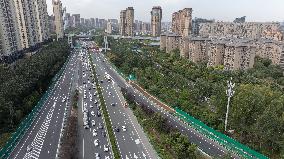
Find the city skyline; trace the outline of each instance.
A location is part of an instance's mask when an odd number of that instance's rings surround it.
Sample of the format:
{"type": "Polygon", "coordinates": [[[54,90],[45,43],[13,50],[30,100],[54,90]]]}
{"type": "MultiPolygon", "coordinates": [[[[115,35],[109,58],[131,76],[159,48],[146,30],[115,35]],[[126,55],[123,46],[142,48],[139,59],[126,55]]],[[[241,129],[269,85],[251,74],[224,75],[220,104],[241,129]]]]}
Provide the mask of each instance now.
{"type": "MultiPolygon", "coordinates": [[[[284,1],[280,0],[275,0],[268,3],[264,0],[253,0],[249,1],[243,0],[231,2],[224,0],[208,1],[210,0],[197,1],[199,0],[157,0],[153,1],[147,0],[142,1],[134,0],[126,0],[122,1],[110,0],[103,1],[106,3],[101,3],[97,0],[62,0],[63,6],[67,8],[67,12],[69,12],[73,14],[77,13],[86,18],[96,17],[109,19],[114,18],[119,19],[119,14],[121,10],[127,7],[134,7],[135,15],[135,19],[144,21],[149,22],[151,21],[151,14],[150,14],[152,6],[161,6],[163,10],[163,17],[162,22],[166,22],[171,21],[172,13],[178,10],[185,8],[193,8],[193,18],[197,17],[209,19],[215,19],[219,21],[233,21],[236,17],[247,16],[247,21],[256,22],[265,22],[276,21],[280,22],[284,21],[284,10],[280,7],[284,5],[284,1]],[[100,6],[96,8],[97,4],[100,6]],[[104,12],[107,10],[109,12],[104,12]]],[[[48,13],[52,15],[52,1],[48,0],[47,3],[48,9],[48,13]]]]}

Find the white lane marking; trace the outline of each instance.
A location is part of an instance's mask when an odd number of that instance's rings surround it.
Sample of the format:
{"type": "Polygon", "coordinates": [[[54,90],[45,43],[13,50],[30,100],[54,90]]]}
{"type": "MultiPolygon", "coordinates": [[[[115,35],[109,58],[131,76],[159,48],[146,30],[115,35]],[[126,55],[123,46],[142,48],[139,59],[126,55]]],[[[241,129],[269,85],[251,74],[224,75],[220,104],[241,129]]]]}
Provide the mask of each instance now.
{"type": "Polygon", "coordinates": [[[83,159],[84,159],[84,152],[85,154],[84,149],[84,137],[83,140],[83,159]]]}

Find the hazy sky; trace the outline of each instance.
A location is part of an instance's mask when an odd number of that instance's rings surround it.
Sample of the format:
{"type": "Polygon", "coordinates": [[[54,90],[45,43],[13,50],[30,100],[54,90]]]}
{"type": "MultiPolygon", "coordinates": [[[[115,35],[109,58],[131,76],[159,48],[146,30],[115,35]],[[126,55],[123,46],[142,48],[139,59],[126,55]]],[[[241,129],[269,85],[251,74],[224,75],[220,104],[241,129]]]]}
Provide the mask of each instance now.
{"type": "MultiPolygon", "coordinates": [[[[247,16],[247,21],[284,21],[284,0],[62,0],[63,6],[66,6],[68,12],[72,14],[76,13],[80,13],[81,17],[88,18],[94,17],[110,19],[108,18],[119,18],[120,10],[124,9],[129,6],[133,6],[135,11],[135,19],[146,21],[150,22],[150,13],[152,6],[158,5],[162,7],[163,11],[163,17],[162,21],[171,21],[171,14],[176,11],[185,8],[193,8],[193,17],[199,17],[203,18],[220,20],[225,21],[233,21],[235,17],[247,16]]],[[[49,14],[52,14],[52,0],[46,0],[48,5],[48,10],[49,14]]]]}

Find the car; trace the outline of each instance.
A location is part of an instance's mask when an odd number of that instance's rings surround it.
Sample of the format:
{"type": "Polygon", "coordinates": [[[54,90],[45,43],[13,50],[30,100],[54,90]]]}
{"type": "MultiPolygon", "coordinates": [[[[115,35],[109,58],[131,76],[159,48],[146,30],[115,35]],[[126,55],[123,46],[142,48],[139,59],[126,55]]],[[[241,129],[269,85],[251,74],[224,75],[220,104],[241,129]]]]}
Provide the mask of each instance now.
{"type": "Polygon", "coordinates": [[[115,103],[112,103],[111,106],[115,106],[115,103]]]}
{"type": "Polygon", "coordinates": [[[83,84],[86,84],[86,81],[83,81],[83,84]]]}
{"type": "Polygon", "coordinates": [[[99,110],[97,113],[98,118],[99,117],[101,116],[101,112],[99,110]]]}
{"type": "Polygon", "coordinates": [[[122,131],[126,132],[124,131],[126,131],[126,126],[122,126],[122,131]]]}
{"type": "Polygon", "coordinates": [[[63,97],[62,102],[63,104],[66,100],[66,97],[63,97]]]}
{"type": "Polygon", "coordinates": [[[110,159],[110,157],[109,156],[105,156],[105,159],[110,159]]]}
{"type": "Polygon", "coordinates": [[[94,95],[95,96],[98,94],[95,92],[94,95]]]}
{"type": "Polygon", "coordinates": [[[95,159],[100,159],[100,154],[99,153],[95,153],[95,159]]]}
{"type": "Polygon", "coordinates": [[[93,133],[98,131],[95,129],[94,128],[92,132],[93,132],[93,133]]]}
{"type": "Polygon", "coordinates": [[[125,102],[124,105],[125,109],[126,108],[128,107],[128,103],[125,102]]]}
{"type": "Polygon", "coordinates": [[[86,95],[84,93],[84,99],[86,99],[86,95]]]}
{"type": "Polygon", "coordinates": [[[91,122],[93,127],[94,125],[95,127],[95,120],[93,120],[91,122]]]}
{"type": "Polygon", "coordinates": [[[102,83],[103,83],[103,80],[99,81],[102,83]]]}
{"type": "Polygon", "coordinates": [[[95,114],[93,110],[91,113],[92,116],[95,116],[95,114]]]}
{"type": "Polygon", "coordinates": [[[96,100],[93,102],[96,104],[98,104],[98,101],[96,100]]]}
{"type": "Polygon", "coordinates": [[[98,128],[101,129],[103,129],[103,126],[100,122],[98,128]]]}
{"type": "Polygon", "coordinates": [[[90,108],[93,108],[93,105],[90,105],[90,108]]]}
{"type": "Polygon", "coordinates": [[[91,90],[91,87],[89,87],[89,90],[91,90]]]}
{"type": "Polygon", "coordinates": [[[109,147],[106,145],[104,145],[104,152],[108,152],[109,151],[109,147]]]}
{"type": "Polygon", "coordinates": [[[27,152],[31,152],[33,148],[31,145],[28,145],[27,148],[27,152]]]}
{"type": "Polygon", "coordinates": [[[115,126],[117,127],[114,128],[116,132],[119,132],[120,131],[119,127],[115,126]]]}
{"type": "Polygon", "coordinates": [[[103,138],[104,137],[106,137],[106,132],[104,130],[102,133],[103,138]]]}
{"type": "Polygon", "coordinates": [[[111,92],[109,92],[109,95],[111,95],[111,92]]]}
{"type": "Polygon", "coordinates": [[[97,136],[97,132],[93,132],[93,137],[96,137],[97,136]]]}
{"type": "Polygon", "coordinates": [[[85,125],[84,123],[84,128],[87,129],[89,129],[89,125],[86,123],[85,125]]]}
{"type": "Polygon", "coordinates": [[[94,145],[97,146],[99,145],[99,140],[97,139],[94,140],[94,145]]]}

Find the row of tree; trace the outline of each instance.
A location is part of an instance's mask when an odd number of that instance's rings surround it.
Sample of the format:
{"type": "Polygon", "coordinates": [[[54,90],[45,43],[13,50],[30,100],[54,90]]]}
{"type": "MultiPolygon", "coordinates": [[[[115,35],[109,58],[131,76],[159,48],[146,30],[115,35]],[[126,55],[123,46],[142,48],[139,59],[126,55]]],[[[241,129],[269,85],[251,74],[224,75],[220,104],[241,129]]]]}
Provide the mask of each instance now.
{"type": "Polygon", "coordinates": [[[257,57],[254,68],[248,70],[230,71],[224,71],[222,66],[208,67],[203,63],[196,64],[184,59],[180,58],[178,51],[173,51],[171,55],[154,48],[145,47],[137,41],[119,40],[112,40],[111,47],[111,52],[107,54],[109,58],[124,74],[130,74],[134,73],[137,77],[137,82],[151,93],[158,97],[165,102],[174,107],[176,106],[187,112],[217,130],[224,132],[224,122],[227,100],[226,92],[227,86],[227,80],[232,77],[236,85],[235,89],[236,93],[232,99],[229,120],[229,129],[234,130],[234,134],[228,134],[241,142],[260,152],[273,158],[278,158],[284,154],[284,117],[283,72],[278,66],[272,65],[270,60],[257,57]],[[131,50],[134,46],[139,48],[142,52],[131,50]]]}
{"type": "Polygon", "coordinates": [[[127,100],[135,115],[138,119],[140,124],[142,125],[144,130],[148,133],[148,136],[150,136],[150,140],[155,149],[158,153],[161,158],[166,159],[190,159],[201,158],[197,153],[196,145],[190,143],[187,137],[181,134],[178,130],[174,128],[168,120],[157,113],[155,113],[145,105],[143,103],[139,103],[139,107],[135,102],[135,97],[126,90],[122,88],[122,91],[127,100]]]}
{"type": "Polygon", "coordinates": [[[19,60],[12,65],[0,65],[0,121],[0,135],[7,132],[13,132],[14,130],[21,121],[33,108],[37,103],[47,88],[52,78],[61,67],[66,60],[70,52],[67,40],[61,40],[63,41],[53,42],[49,43],[48,46],[44,47],[36,54],[32,56],[19,60]]]}

